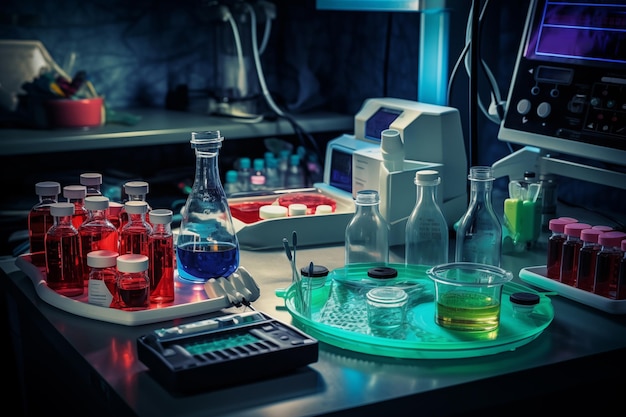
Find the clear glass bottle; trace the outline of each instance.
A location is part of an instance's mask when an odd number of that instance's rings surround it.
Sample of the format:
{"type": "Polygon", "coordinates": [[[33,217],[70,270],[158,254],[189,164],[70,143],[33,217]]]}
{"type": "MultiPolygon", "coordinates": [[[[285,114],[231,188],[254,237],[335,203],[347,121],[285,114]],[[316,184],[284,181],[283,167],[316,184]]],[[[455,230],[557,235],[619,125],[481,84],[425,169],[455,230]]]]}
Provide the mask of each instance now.
{"type": "Polygon", "coordinates": [[[253,161],[253,169],[250,178],[250,191],[260,191],[266,189],[266,184],[265,163],[264,159],[260,158],[255,158],[253,161]]]}
{"type": "Polygon", "coordinates": [[[565,225],[564,232],[566,236],[566,241],[563,243],[561,259],[561,267],[559,277],[561,283],[572,286],[576,286],[576,281],[578,265],[578,259],[580,251],[582,247],[582,242],[580,238],[581,232],[585,229],[591,228],[590,224],[576,222],[565,225]]]}
{"type": "MultiPolygon", "coordinates": [[[[147,202],[147,195],[149,192],[149,183],[144,181],[129,181],[124,184],[124,191],[128,198],[123,202],[125,203],[129,201],[143,201],[147,202]]],[[[129,221],[129,217],[126,211],[126,207],[123,206],[120,212],[119,217],[120,229],[129,221]]],[[[152,209],[149,203],[147,204],[146,221],[150,223],[149,213],[152,209]]]]}
{"type": "Polygon", "coordinates": [[[144,310],[149,308],[149,301],[150,281],[148,275],[149,261],[148,256],[137,254],[125,254],[117,257],[117,290],[118,294],[119,308],[126,311],[144,310]]]}
{"type": "Polygon", "coordinates": [[[108,250],[114,252],[118,252],[119,248],[119,236],[118,229],[108,220],[107,213],[109,206],[109,198],[102,196],[90,196],[85,198],[85,207],[88,211],[88,215],[85,221],[79,226],[78,231],[80,236],[84,270],[83,275],[85,282],[88,283],[89,277],[89,267],[87,261],[87,256],[90,252],[100,250],[108,250]]]}
{"type": "Polygon", "coordinates": [[[599,235],[603,233],[603,230],[593,228],[589,229],[585,229],[581,231],[580,238],[582,242],[582,246],[579,252],[578,261],[577,274],[575,286],[580,289],[585,291],[592,292],[594,283],[596,260],[597,262],[597,255],[601,249],[598,239],[599,235]]]}
{"type": "Polygon", "coordinates": [[[80,184],[86,186],[86,197],[93,196],[101,196],[102,194],[101,190],[102,180],[102,175],[99,173],[82,173],[80,176],[80,184]]]}
{"type": "Polygon", "coordinates": [[[153,232],[153,228],[146,220],[146,214],[148,210],[147,202],[143,201],[129,201],[125,203],[126,212],[129,218],[128,222],[124,225],[119,233],[119,252],[121,255],[126,254],[140,254],[148,256],[148,236],[153,232]]]}
{"type": "Polygon", "coordinates": [[[303,169],[301,165],[301,160],[299,154],[292,154],[289,158],[289,163],[285,179],[285,187],[291,189],[303,188],[306,187],[306,182],[304,173],[303,169]]]}
{"type": "Polygon", "coordinates": [[[54,221],[45,238],[46,279],[48,287],[60,294],[70,298],[84,294],[83,262],[78,231],[72,223],[75,205],[69,202],[53,203],[50,208],[54,221]]]}
{"type": "Polygon", "coordinates": [[[86,186],[82,185],[69,185],[64,187],[63,188],[63,196],[67,201],[73,203],[75,208],[72,220],[74,227],[78,229],[87,217],[87,210],[84,206],[84,200],[86,197],[87,190],[86,186]]]}
{"type": "Polygon", "coordinates": [[[118,252],[107,250],[97,250],[87,253],[87,264],[89,268],[88,293],[88,303],[104,307],[118,308],[117,283],[117,262],[118,252]]]}
{"type": "Polygon", "coordinates": [[[247,157],[243,157],[239,159],[239,166],[237,171],[238,173],[238,179],[239,187],[240,191],[245,192],[250,191],[250,178],[252,174],[251,159],[247,157]]]}
{"type": "Polygon", "coordinates": [[[492,201],[492,192],[494,177],[492,168],[488,166],[475,166],[470,168],[470,173],[468,177],[470,184],[470,199],[468,209],[461,219],[457,228],[455,258],[456,262],[470,262],[491,265],[499,267],[501,260],[502,238],[502,229],[501,224],[493,208],[492,201]]]}
{"type": "Polygon", "coordinates": [[[416,172],[414,182],[417,188],[416,203],[406,223],[405,240],[405,264],[434,266],[448,262],[449,248],[449,237],[447,223],[437,201],[437,188],[441,181],[438,171],[434,170],[422,170],[416,172]]]}
{"type": "Polygon", "coordinates": [[[619,270],[619,265],[623,255],[621,251],[621,241],[626,238],[626,233],[615,231],[602,233],[598,238],[598,242],[602,247],[597,257],[594,287],[593,293],[612,299],[616,299],[616,293],[619,270]]]}
{"type": "Polygon", "coordinates": [[[389,248],[388,244],[389,232],[389,224],[379,211],[380,198],[378,192],[374,190],[362,190],[357,192],[355,214],[346,227],[345,236],[345,265],[360,263],[388,263],[389,257],[389,248]]]}
{"type": "Polygon", "coordinates": [[[173,214],[172,210],[166,209],[156,209],[151,211],[151,217],[153,224],[153,231],[148,237],[150,292],[150,302],[158,304],[166,304],[174,301],[174,269],[175,265],[174,240],[171,225],[173,214]]]}
{"type": "Polygon", "coordinates": [[[266,167],[265,171],[266,181],[266,188],[269,190],[274,190],[282,188],[282,184],[278,167],[278,161],[275,157],[271,156],[271,157],[268,156],[265,161],[265,165],[266,167]]]}
{"type": "Polygon", "coordinates": [[[229,197],[236,193],[240,191],[240,188],[238,180],[238,172],[235,170],[228,170],[225,176],[225,180],[224,189],[227,197],[229,197]]]}
{"type": "Polygon", "coordinates": [[[220,180],[218,160],[219,152],[224,139],[219,131],[208,131],[206,132],[192,132],[191,137],[191,146],[195,151],[196,161],[195,176],[192,189],[181,212],[182,218],[176,246],[177,266],[180,278],[194,282],[205,282],[212,278],[227,277],[239,268],[239,243],[236,235],[228,202],[220,180]]]}
{"type": "Polygon", "coordinates": [[[35,184],[35,192],[39,200],[29,211],[27,220],[31,258],[31,262],[35,265],[41,267],[45,267],[45,236],[47,232],[53,224],[53,218],[50,212],[50,205],[58,202],[58,197],[61,192],[61,187],[60,183],[52,181],[44,181],[35,184]]]}

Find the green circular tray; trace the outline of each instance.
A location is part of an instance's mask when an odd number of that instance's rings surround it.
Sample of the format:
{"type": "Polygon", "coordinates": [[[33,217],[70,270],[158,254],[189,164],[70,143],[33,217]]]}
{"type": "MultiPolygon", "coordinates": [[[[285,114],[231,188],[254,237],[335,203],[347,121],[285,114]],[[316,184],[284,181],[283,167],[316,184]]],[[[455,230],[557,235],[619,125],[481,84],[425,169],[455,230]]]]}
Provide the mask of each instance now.
{"type": "Polygon", "coordinates": [[[521,284],[510,282],[503,286],[500,322],[497,332],[477,333],[448,330],[436,324],[434,317],[434,285],[426,273],[427,267],[399,264],[385,265],[398,269],[397,278],[378,280],[367,277],[367,270],[373,266],[365,264],[358,266],[352,266],[331,271],[324,286],[314,292],[310,317],[303,315],[296,307],[297,284],[293,284],[285,290],[277,290],[276,295],[283,299],[286,307],[293,318],[294,325],[320,341],[348,350],[380,356],[419,359],[451,359],[490,355],[513,350],[530,342],[539,336],[554,318],[554,312],[551,301],[547,296],[521,284]],[[373,335],[369,329],[364,292],[375,285],[398,285],[404,287],[410,295],[406,324],[393,333],[383,336],[373,335]],[[540,295],[540,301],[530,313],[515,311],[508,297],[514,292],[532,292],[540,295]]]}

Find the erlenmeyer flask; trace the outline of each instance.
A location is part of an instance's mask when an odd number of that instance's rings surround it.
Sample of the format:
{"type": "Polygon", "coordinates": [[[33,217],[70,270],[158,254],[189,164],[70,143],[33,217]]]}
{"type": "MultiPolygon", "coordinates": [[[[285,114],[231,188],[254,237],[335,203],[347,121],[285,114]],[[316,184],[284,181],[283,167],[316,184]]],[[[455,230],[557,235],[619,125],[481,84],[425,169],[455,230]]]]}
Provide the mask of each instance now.
{"type": "Polygon", "coordinates": [[[192,189],[181,212],[182,218],[177,243],[177,267],[180,277],[186,280],[196,282],[205,282],[212,278],[227,277],[237,270],[239,263],[239,246],[225,192],[220,179],[218,163],[218,155],[224,139],[218,130],[205,132],[193,132],[190,143],[196,154],[196,170],[192,189]]]}

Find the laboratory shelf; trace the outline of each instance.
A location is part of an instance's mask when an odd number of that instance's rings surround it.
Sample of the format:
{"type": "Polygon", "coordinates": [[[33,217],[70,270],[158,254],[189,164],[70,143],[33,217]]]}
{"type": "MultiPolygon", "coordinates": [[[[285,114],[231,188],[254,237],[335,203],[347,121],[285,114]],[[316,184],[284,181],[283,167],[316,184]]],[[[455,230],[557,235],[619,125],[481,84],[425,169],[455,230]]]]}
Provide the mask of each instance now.
{"type": "MultiPolygon", "coordinates": [[[[291,124],[284,119],[254,123],[239,121],[233,118],[161,109],[143,109],[124,110],[120,112],[141,118],[139,122],[133,125],[110,123],[100,127],[87,129],[0,129],[0,156],[69,151],[74,151],[168,144],[189,143],[189,132],[205,130],[220,130],[228,140],[290,135],[295,133],[291,124]]],[[[319,112],[292,116],[302,129],[310,133],[331,132],[352,132],[354,127],[354,116],[325,112],[319,112]]]]}

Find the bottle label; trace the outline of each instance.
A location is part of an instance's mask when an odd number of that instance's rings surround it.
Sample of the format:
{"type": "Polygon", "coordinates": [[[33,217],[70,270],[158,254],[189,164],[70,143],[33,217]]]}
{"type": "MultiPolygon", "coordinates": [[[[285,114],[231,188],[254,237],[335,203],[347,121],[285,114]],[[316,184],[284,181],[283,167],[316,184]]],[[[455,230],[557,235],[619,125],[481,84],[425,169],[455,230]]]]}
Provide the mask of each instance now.
{"type": "Polygon", "coordinates": [[[95,280],[91,279],[88,283],[88,303],[104,307],[108,307],[112,304],[113,296],[110,291],[106,284],[103,280],[95,280]]]}

